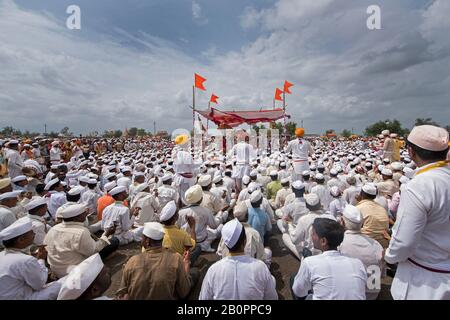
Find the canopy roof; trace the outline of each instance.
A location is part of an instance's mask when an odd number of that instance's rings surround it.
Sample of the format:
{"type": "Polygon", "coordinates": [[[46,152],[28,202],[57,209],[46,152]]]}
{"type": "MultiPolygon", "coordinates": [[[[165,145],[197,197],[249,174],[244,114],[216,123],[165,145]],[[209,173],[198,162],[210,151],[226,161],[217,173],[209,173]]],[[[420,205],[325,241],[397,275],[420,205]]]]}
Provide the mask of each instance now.
{"type": "MultiPolygon", "coordinates": [[[[244,123],[250,124],[254,124],[260,122],[273,122],[283,118],[285,114],[283,109],[278,108],[278,109],[265,110],[253,111],[222,111],[212,108],[209,110],[196,110],[199,114],[218,125],[218,126],[235,127],[240,125],[244,123]]],[[[289,118],[291,116],[285,115],[289,118]]]]}

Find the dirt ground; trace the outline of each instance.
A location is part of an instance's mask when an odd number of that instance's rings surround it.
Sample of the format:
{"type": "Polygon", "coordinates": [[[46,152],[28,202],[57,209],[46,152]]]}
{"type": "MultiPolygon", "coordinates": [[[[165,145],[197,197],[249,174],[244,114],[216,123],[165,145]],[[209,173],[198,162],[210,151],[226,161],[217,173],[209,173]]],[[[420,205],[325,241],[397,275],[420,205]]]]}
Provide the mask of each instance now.
{"type": "MultiPolygon", "coordinates": [[[[279,230],[275,227],[272,231],[273,233],[269,240],[269,245],[273,252],[272,262],[270,270],[276,281],[276,287],[280,300],[291,300],[292,298],[289,286],[291,275],[299,270],[300,262],[291,254],[289,250],[284,247],[279,230]]],[[[114,294],[120,285],[122,271],[122,267],[130,257],[140,252],[140,246],[136,242],[122,247],[115,253],[106,260],[105,264],[111,268],[112,278],[112,284],[105,294],[110,297],[114,297],[114,294]]],[[[195,267],[199,268],[201,276],[197,285],[189,297],[190,300],[197,300],[200,291],[203,278],[210,265],[217,261],[219,257],[214,253],[202,253],[196,263],[195,267]]],[[[382,288],[378,300],[392,300],[390,292],[390,286],[393,279],[388,276],[382,279],[382,288]]],[[[217,247],[218,241],[212,244],[215,249],[217,247]]]]}

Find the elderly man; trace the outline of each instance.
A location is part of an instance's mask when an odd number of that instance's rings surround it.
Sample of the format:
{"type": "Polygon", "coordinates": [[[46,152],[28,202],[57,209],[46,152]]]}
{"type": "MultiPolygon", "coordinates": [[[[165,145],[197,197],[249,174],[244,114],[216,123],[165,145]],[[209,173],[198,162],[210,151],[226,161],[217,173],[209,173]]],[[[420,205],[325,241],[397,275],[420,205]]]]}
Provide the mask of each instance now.
{"type": "Polygon", "coordinates": [[[60,289],[62,280],[46,284],[48,279],[48,270],[45,265],[45,261],[47,253],[44,247],[40,248],[35,257],[23,252],[26,248],[32,245],[34,238],[34,234],[32,224],[28,217],[23,217],[11,225],[0,232],[0,240],[6,249],[0,253],[0,299],[5,300],[55,300],[60,289]]]}
{"type": "Polygon", "coordinates": [[[305,184],[298,180],[292,184],[292,190],[295,197],[293,201],[286,205],[282,208],[277,210],[276,213],[277,217],[280,218],[277,222],[277,225],[281,232],[284,233],[288,232],[290,229],[292,232],[301,217],[309,212],[309,211],[306,207],[304,196],[305,190],[305,184]]]}
{"type": "Polygon", "coordinates": [[[302,260],[299,271],[295,277],[292,284],[292,290],[294,298],[318,300],[365,300],[366,277],[366,271],[363,264],[360,260],[344,256],[337,249],[344,237],[344,228],[336,221],[324,218],[317,218],[312,224],[311,231],[313,244],[315,249],[324,253],[308,257],[302,260]]]}
{"type": "Polygon", "coordinates": [[[64,208],[59,212],[62,216],[63,222],[56,225],[50,229],[44,239],[44,243],[47,247],[48,253],[48,262],[52,271],[60,278],[68,274],[71,269],[93,254],[98,252],[104,259],[118,248],[119,244],[118,240],[114,238],[108,239],[116,231],[114,227],[107,229],[100,239],[96,241],[92,238],[89,230],[84,223],[88,214],[87,206],[83,204],[73,204],[64,208]]]}
{"type": "Polygon", "coordinates": [[[141,183],[135,191],[137,192],[136,195],[131,203],[131,211],[135,210],[139,210],[139,214],[135,217],[135,224],[142,226],[147,222],[159,221],[159,216],[158,212],[162,209],[159,201],[155,194],[150,192],[150,188],[148,183],[141,183]]]}
{"type": "Polygon", "coordinates": [[[222,233],[223,241],[230,253],[230,255],[213,264],[208,270],[203,281],[199,299],[204,300],[274,300],[278,299],[275,284],[275,278],[271,275],[269,270],[265,264],[261,261],[246,255],[245,251],[246,239],[246,232],[243,226],[236,218],[224,225],[222,233]]]}
{"type": "Polygon", "coordinates": [[[181,210],[180,209],[177,225],[190,234],[191,230],[188,221],[188,217],[192,216],[195,220],[196,243],[201,247],[202,251],[211,252],[216,251],[211,247],[211,243],[219,236],[219,232],[215,231],[222,225],[222,216],[219,212],[215,217],[209,208],[201,206],[203,198],[203,193],[202,189],[199,185],[195,185],[186,191],[186,201],[189,206],[181,210]]]}
{"type": "Polygon", "coordinates": [[[379,243],[371,238],[361,233],[361,229],[363,222],[362,214],[359,209],[351,205],[347,205],[344,210],[343,215],[342,224],[346,230],[344,234],[344,238],[339,248],[339,252],[346,256],[359,259],[363,263],[366,270],[369,281],[366,287],[366,300],[376,300],[381,288],[381,277],[383,266],[383,249],[379,243]]]}
{"type": "Polygon", "coordinates": [[[147,222],[144,227],[141,244],[145,251],[130,258],[123,269],[122,280],[117,295],[125,299],[136,300],[169,300],[182,299],[186,297],[193,286],[194,282],[190,275],[190,268],[189,251],[185,251],[183,256],[169,249],[163,248],[163,240],[165,235],[163,227],[159,222],[147,222]]]}
{"type": "Polygon", "coordinates": [[[285,153],[288,154],[292,152],[294,172],[293,170],[292,180],[302,180],[302,172],[309,170],[308,157],[314,154],[314,150],[309,142],[303,138],[306,131],[302,128],[297,128],[295,131],[296,139],[290,141],[286,149],[285,153]]]}
{"type": "Polygon", "coordinates": [[[379,242],[385,250],[389,244],[389,236],[388,232],[389,226],[389,217],[386,209],[384,208],[375,201],[377,194],[376,186],[372,184],[365,184],[362,188],[359,198],[360,200],[356,207],[360,210],[363,216],[364,222],[361,232],[379,242]]]}
{"type": "Polygon", "coordinates": [[[381,172],[382,177],[383,181],[376,184],[378,190],[378,194],[388,199],[391,199],[394,193],[395,194],[399,189],[398,184],[394,182],[393,177],[393,171],[387,168],[383,168],[381,172]]]}
{"type": "Polygon", "coordinates": [[[402,189],[396,222],[393,228],[392,238],[385,255],[385,260],[391,264],[398,263],[397,271],[391,287],[392,298],[400,300],[405,299],[450,299],[450,262],[449,258],[450,246],[450,168],[446,160],[449,138],[448,132],[444,129],[428,125],[415,127],[407,138],[407,148],[412,160],[417,164],[418,168],[413,179],[402,189]]]}
{"type": "Polygon", "coordinates": [[[162,208],[168,203],[171,201],[175,201],[177,204],[179,201],[179,196],[178,192],[176,188],[172,186],[173,179],[173,175],[170,173],[165,173],[161,179],[162,184],[161,186],[157,188],[157,195],[160,206],[160,208],[162,208]]]}
{"type": "Polygon", "coordinates": [[[223,202],[222,204],[221,198],[216,196],[216,194],[215,194],[210,191],[212,184],[212,179],[210,175],[206,174],[207,175],[202,175],[198,180],[198,186],[199,184],[202,188],[203,194],[203,199],[201,205],[202,206],[208,208],[215,215],[222,211],[222,209],[227,209],[222,207],[223,202]]]}

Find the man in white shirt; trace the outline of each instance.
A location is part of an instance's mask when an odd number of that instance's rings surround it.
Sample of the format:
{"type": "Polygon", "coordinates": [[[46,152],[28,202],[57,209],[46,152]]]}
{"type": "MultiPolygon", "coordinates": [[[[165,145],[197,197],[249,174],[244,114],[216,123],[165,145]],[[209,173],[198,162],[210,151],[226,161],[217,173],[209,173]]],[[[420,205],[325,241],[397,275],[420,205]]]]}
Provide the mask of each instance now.
{"type": "Polygon", "coordinates": [[[360,194],[361,190],[361,188],[356,186],[356,178],[353,176],[348,176],[346,180],[347,182],[350,186],[344,190],[343,195],[343,199],[349,204],[355,206],[358,202],[356,198],[360,194]]]}
{"type": "Polygon", "coordinates": [[[319,300],[365,300],[366,277],[366,271],[362,262],[358,259],[350,258],[343,255],[336,250],[341,243],[344,237],[344,229],[338,222],[325,218],[317,218],[312,225],[312,240],[314,244],[314,248],[323,252],[322,254],[308,257],[302,260],[299,271],[295,277],[292,286],[292,291],[295,298],[319,300]]]}
{"type": "Polygon", "coordinates": [[[299,180],[303,179],[301,175],[303,171],[309,170],[308,156],[314,154],[314,150],[311,145],[307,140],[303,139],[305,132],[303,128],[297,128],[295,132],[297,138],[289,142],[289,143],[286,149],[286,154],[292,152],[293,160],[293,164],[294,170],[292,176],[292,181],[299,180]]]}
{"type": "Polygon", "coordinates": [[[51,164],[59,164],[61,161],[61,157],[63,154],[61,151],[60,147],[59,149],[59,141],[56,141],[52,142],[52,147],[50,150],[50,160],[51,164]]]}
{"type": "Polygon", "coordinates": [[[245,254],[246,232],[242,224],[236,218],[223,226],[222,233],[223,240],[230,253],[230,255],[213,264],[208,270],[203,281],[201,290],[199,300],[275,300],[278,298],[275,286],[275,278],[271,275],[269,270],[265,264],[260,260],[250,257],[245,254]]]}
{"type": "Polygon", "coordinates": [[[245,176],[250,174],[251,168],[250,164],[252,160],[256,157],[256,150],[248,143],[249,139],[248,135],[244,131],[237,135],[239,142],[229,151],[228,156],[229,158],[236,157],[236,164],[232,177],[236,180],[237,193],[242,189],[242,178],[245,176]]]}
{"type": "Polygon", "coordinates": [[[18,201],[18,196],[20,193],[20,191],[14,191],[10,192],[6,192],[0,195],[0,231],[4,229],[9,226],[17,220],[16,216],[11,208],[15,207],[18,201]]]}
{"type": "Polygon", "coordinates": [[[8,144],[8,148],[5,153],[6,158],[8,162],[8,174],[10,178],[13,178],[17,176],[22,175],[23,160],[18,151],[18,143],[20,143],[16,140],[11,140],[8,144]]]}
{"type": "Polygon", "coordinates": [[[185,135],[180,135],[176,137],[175,142],[178,148],[174,156],[174,161],[173,165],[175,173],[174,181],[178,191],[179,196],[184,205],[186,204],[185,197],[185,193],[189,188],[195,184],[195,180],[194,174],[195,166],[194,161],[189,151],[190,149],[190,140],[189,136],[185,135]]]}
{"type": "Polygon", "coordinates": [[[394,225],[391,241],[385,255],[386,262],[393,264],[398,263],[396,274],[391,287],[391,292],[394,299],[422,299],[427,300],[450,299],[450,212],[449,208],[450,198],[450,168],[446,159],[449,137],[448,132],[444,129],[432,126],[426,125],[415,127],[411,132],[407,140],[408,152],[412,160],[417,164],[418,168],[412,180],[408,182],[401,192],[400,204],[397,213],[397,219],[394,225]]]}
{"type": "Polygon", "coordinates": [[[33,244],[37,246],[42,246],[47,232],[52,228],[49,225],[48,226],[44,217],[47,212],[47,206],[48,198],[38,198],[29,202],[25,207],[28,212],[28,217],[32,224],[32,228],[35,234],[33,244]]]}
{"type": "Polygon", "coordinates": [[[62,280],[51,283],[47,285],[48,274],[48,270],[45,265],[45,260],[47,256],[47,252],[43,247],[37,252],[36,257],[30,255],[23,252],[33,243],[34,237],[34,233],[32,229],[32,224],[28,216],[20,219],[5,229],[0,232],[0,239],[6,249],[0,253],[0,299],[5,300],[55,300],[60,289],[62,280]]]}

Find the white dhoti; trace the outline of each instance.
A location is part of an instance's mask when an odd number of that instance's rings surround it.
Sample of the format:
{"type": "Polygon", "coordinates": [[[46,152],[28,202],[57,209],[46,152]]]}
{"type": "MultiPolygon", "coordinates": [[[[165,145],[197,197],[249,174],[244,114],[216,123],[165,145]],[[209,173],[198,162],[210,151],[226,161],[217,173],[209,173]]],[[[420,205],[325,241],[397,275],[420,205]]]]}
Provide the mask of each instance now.
{"type": "Polygon", "coordinates": [[[176,174],[174,178],[175,185],[179,193],[181,201],[184,203],[182,204],[188,205],[188,204],[185,199],[185,192],[196,183],[195,178],[196,177],[188,178],[184,177],[180,174],[176,174]]]}
{"type": "Polygon", "coordinates": [[[292,175],[292,181],[300,180],[303,181],[302,174],[303,171],[305,171],[309,170],[309,164],[308,160],[294,160],[293,163],[293,167],[294,169],[292,175]]]}
{"type": "Polygon", "coordinates": [[[444,273],[432,272],[415,265],[408,261],[398,264],[397,270],[391,286],[391,293],[394,300],[450,300],[450,274],[444,273]]]}
{"type": "Polygon", "coordinates": [[[251,169],[250,165],[246,164],[241,165],[237,164],[233,169],[232,178],[239,179],[241,180],[245,175],[249,176],[251,169]]]}

